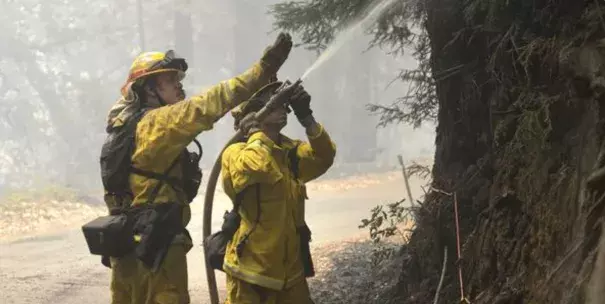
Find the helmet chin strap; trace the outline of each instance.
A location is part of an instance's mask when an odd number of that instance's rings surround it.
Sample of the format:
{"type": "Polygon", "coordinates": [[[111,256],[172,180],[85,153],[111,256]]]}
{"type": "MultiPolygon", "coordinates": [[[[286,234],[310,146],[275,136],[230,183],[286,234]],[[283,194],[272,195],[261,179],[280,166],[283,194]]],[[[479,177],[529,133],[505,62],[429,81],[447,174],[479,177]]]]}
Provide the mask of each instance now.
{"type": "Polygon", "coordinates": [[[155,94],[157,98],[160,105],[161,106],[166,106],[167,104],[163,98],[161,96],[157,90],[157,88],[154,88],[153,91],[155,94]]]}
{"type": "MultiPolygon", "coordinates": [[[[145,81],[141,86],[142,90],[141,89],[142,94],[148,94],[147,88],[148,89],[154,94],[157,99],[160,106],[164,106],[168,104],[165,101],[161,96],[158,91],[156,86],[149,83],[150,82],[145,81]]],[[[143,103],[148,103],[147,98],[143,98],[143,103]]],[[[149,106],[151,105],[146,105],[149,106]]]]}

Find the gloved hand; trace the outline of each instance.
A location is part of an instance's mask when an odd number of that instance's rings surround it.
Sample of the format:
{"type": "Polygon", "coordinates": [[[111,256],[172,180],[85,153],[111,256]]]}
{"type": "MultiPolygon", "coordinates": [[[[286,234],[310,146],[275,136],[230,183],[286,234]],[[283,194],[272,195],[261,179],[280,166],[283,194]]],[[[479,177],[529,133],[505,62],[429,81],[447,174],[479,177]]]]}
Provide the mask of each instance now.
{"type": "Polygon", "coordinates": [[[239,125],[239,129],[242,130],[243,134],[247,136],[249,136],[259,131],[261,131],[260,127],[260,123],[258,121],[255,116],[256,112],[252,112],[248,114],[240,121],[239,125]]]}
{"type": "Polygon", "coordinates": [[[289,101],[300,85],[300,84],[303,81],[299,80],[294,83],[289,82],[291,81],[286,80],[283,85],[283,86],[278,92],[273,95],[264,107],[270,112],[274,110],[279,107],[281,107],[289,101]]]}
{"type": "Polygon", "coordinates": [[[310,107],[311,96],[307,92],[302,85],[297,87],[294,91],[290,100],[290,105],[292,108],[294,113],[298,120],[302,123],[303,120],[309,116],[311,116],[313,112],[310,107]]]}
{"type": "Polygon", "coordinates": [[[278,36],[273,44],[265,49],[264,53],[260,61],[264,63],[275,73],[278,71],[286,60],[291,50],[292,46],[292,39],[290,34],[285,33],[281,32],[278,36]]]}

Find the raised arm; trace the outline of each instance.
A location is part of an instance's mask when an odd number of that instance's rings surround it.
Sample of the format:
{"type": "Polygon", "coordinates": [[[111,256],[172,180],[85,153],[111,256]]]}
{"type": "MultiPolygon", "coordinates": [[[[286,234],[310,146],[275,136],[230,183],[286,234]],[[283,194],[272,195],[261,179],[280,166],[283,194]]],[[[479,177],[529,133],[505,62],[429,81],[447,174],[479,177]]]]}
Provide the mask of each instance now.
{"type": "Polygon", "coordinates": [[[301,143],[298,147],[297,151],[297,155],[299,159],[298,172],[299,170],[299,178],[305,183],[317,178],[325,173],[333,164],[336,153],[336,149],[335,145],[326,131],[320,124],[314,122],[311,126],[307,128],[307,134],[309,141],[301,143]]]}
{"type": "Polygon", "coordinates": [[[336,148],[330,137],[321,124],[318,124],[312,114],[313,112],[310,107],[311,97],[301,85],[293,95],[290,104],[300,124],[305,128],[309,141],[303,143],[298,146],[297,153],[299,160],[299,178],[304,182],[310,181],[324,174],[333,164],[336,153],[336,148]]]}
{"type": "Polygon", "coordinates": [[[233,108],[249,98],[254,93],[272,80],[281,66],[285,61],[290,51],[292,45],[291,36],[284,34],[280,34],[275,43],[266,50],[260,61],[256,63],[249,69],[243,73],[231,79],[223,81],[200,94],[175,104],[162,107],[149,111],[139,124],[137,134],[148,135],[156,143],[154,151],[148,151],[151,153],[160,152],[168,157],[179,154],[199,133],[211,129],[216,121],[222,117],[233,108]]]}

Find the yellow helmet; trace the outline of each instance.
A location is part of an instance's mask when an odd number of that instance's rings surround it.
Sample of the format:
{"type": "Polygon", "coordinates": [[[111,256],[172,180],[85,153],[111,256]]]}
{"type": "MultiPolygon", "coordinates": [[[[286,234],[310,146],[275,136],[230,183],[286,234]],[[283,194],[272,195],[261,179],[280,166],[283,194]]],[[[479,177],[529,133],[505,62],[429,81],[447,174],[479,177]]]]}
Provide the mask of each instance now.
{"type": "Polygon", "coordinates": [[[188,68],[188,66],[185,60],[176,56],[173,50],[169,50],[165,53],[157,52],[145,52],[136,57],[130,68],[128,78],[126,82],[121,89],[122,96],[126,96],[129,88],[133,84],[144,77],[154,74],[166,72],[177,72],[180,78],[183,79],[188,68]]]}

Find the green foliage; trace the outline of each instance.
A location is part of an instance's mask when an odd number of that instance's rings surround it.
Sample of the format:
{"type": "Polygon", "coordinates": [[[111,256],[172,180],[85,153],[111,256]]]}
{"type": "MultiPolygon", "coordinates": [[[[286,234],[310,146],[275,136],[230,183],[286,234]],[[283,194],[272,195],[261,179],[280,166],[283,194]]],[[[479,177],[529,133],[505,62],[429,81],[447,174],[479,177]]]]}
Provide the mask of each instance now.
{"type": "MultiPolygon", "coordinates": [[[[383,14],[372,27],[366,29],[366,33],[373,37],[369,47],[377,47],[384,48],[387,53],[397,56],[402,56],[408,53],[418,61],[418,67],[410,70],[404,69],[395,79],[409,84],[408,92],[396,100],[389,106],[373,104],[366,105],[369,111],[380,116],[379,126],[385,126],[392,123],[407,123],[415,127],[419,127],[423,121],[435,121],[438,104],[435,92],[435,84],[430,66],[430,46],[424,23],[425,22],[424,3],[420,1],[400,1],[383,14]]],[[[337,33],[365,15],[373,6],[382,1],[370,0],[311,0],[307,1],[287,1],[272,6],[271,12],[276,19],[275,26],[279,29],[297,33],[301,38],[301,45],[311,50],[322,51],[336,37],[337,33]]]]}
{"type": "Polygon", "coordinates": [[[425,180],[431,175],[431,168],[427,165],[423,165],[417,163],[417,162],[413,162],[405,167],[407,167],[407,171],[408,178],[415,176],[419,177],[420,179],[425,180]]]}
{"type": "Polygon", "coordinates": [[[390,106],[386,106],[374,104],[368,104],[367,109],[371,112],[380,115],[379,126],[384,127],[393,123],[406,123],[419,128],[424,121],[436,121],[439,103],[435,91],[435,82],[431,75],[429,65],[428,54],[424,54],[422,58],[418,57],[420,61],[420,68],[412,70],[402,70],[398,77],[398,79],[409,84],[409,90],[405,95],[396,99],[390,106]]]}
{"type": "Polygon", "coordinates": [[[280,29],[302,34],[302,44],[308,49],[318,51],[325,49],[330,42],[334,39],[335,32],[361,12],[371,1],[367,0],[350,0],[346,1],[332,0],[324,1],[314,0],[309,2],[291,1],[276,4],[272,6],[270,11],[276,18],[275,26],[280,29]]]}
{"type": "Polygon", "coordinates": [[[359,228],[362,229],[366,228],[369,229],[370,237],[373,242],[377,243],[397,235],[400,236],[403,241],[407,241],[406,231],[401,226],[413,220],[413,215],[411,210],[403,205],[405,198],[400,201],[385,205],[379,205],[371,210],[371,215],[369,219],[362,219],[359,228]]]}
{"type": "MultiPolygon", "coordinates": [[[[307,1],[288,1],[272,5],[269,12],[276,18],[275,25],[278,29],[299,33],[301,37],[302,45],[310,49],[319,51],[325,48],[335,37],[338,32],[345,29],[362,18],[377,4],[383,1],[369,0],[311,0],[307,1]]],[[[416,37],[411,28],[417,25],[422,18],[419,4],[413,1],[400,1],[381,16],[373,27],[366,29],[367,33],[373,35],[372,45],[389,47],[390,51],[402,54],[407,47],[414,46],[416,37]]]]}

